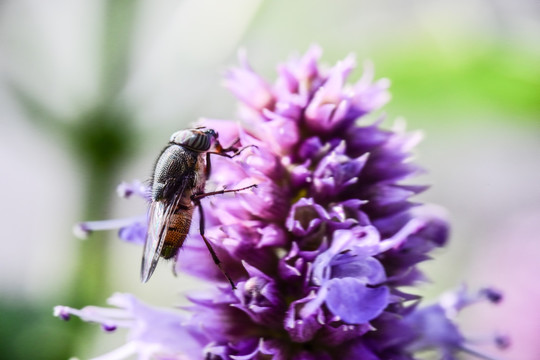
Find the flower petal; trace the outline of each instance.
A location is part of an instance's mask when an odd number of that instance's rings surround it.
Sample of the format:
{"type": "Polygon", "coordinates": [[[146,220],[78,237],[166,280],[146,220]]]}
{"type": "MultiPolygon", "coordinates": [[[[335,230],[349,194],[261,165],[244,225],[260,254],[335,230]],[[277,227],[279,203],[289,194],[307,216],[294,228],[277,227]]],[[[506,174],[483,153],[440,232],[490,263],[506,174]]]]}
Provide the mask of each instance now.
{"type": "Polygon", "coordinates": [[[359,280],[352,278],[344,278],[340,279],[331,279],[328,283],[328,293],[326,297],[326,304],[329,310],[334,314],[340,317],[344,322],[352,324],[362,324],[368,322],[378,316],[388,305],[389,291],[387,287],[368,288],[359,280]]]}
{"type": "Polygon", "coordinates": [[[343,278],[350,277],[358,280],[365,284],[377,284],[383,282],[386,278],[384,267],[382,265],[378,260],[372,257],[360,258],[351,253],[347,253],[336,256],[331,263],[337,264],[332,266],[331,278],[343,278]]]}

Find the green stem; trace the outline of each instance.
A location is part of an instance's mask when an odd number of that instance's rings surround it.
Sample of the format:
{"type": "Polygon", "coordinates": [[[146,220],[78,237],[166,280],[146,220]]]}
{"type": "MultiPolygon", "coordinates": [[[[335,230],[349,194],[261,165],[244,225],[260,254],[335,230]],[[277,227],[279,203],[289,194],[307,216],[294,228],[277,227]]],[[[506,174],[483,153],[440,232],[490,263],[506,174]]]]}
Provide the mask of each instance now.
{"type": "MultiPolygon", "coordinates": [[[[92,234],[91,238],[86,241],[81,241],[78,250],[78,257],[76,274],[73,286],[73,298],[74,302],[78,307],[89,303],[99,303],[103,302],[103,298],[108,292],[107,270],[108,262],[107,244],[106,241],[109,234],[105,232],[97,232],[92,234]]],[[[100,219],[108,217],[111,195],[111,190],[114,185],[115,173],[112,171],[90,171],[86,185],[83,213],[83,219],[100,219]]]]}
{"type": "MultiPolygon", "coordinates": [[[[83,113],[73,126],[64,129],[68,132],[63,136],[71,141],[71,147],[76,163],[83,173],[84,191],[80,220],[95,220],[106,219],[110,217],[109,211],[111,203],[115,200],[114,189],[117,182],[117,175],[128,158],[133,155],[135,142],[137,137],[131,117],[123,108],[107,103],[83,113]]],[[[75,267],[69,289],[69,294],[65,304],[78,309],[88,305],[102,305],[110,294],[111,288],[108,277],[110,260],[111,255],[108,250],[109,241],[118,241],[108,232],[95,232],[85,241],[78,240],[78,248],[74,254],[76,258],[75,267]]],[[[68,356],[85,356],[92,345],[94,336],[100,329],[82,322],[78,319],[74,319],[69,323],[71,336],[65,345],[68,356]]]]}
{"type": "MultiPolygon", "coordinates": [[[[80,241],[78,248],[75,253],[76,263],[67,303],[72,307],[79,308],[92,304],[103,304],[106,298],[110,295],[111,289],[110,282],[107,275],[108,274],[111,255],[108,251],[108,241],[112,240],[110,234],[106,232],[96,232],[91,235],[89,239],[80,241]]],[[[107,171],[94,169],[89,171],[86,182],[82,213],[82,219],[99,219],[107,217],[111,201],[111,190],[114,186],[116,175],[113,169],[107,171]]],[[[73,337],[72,341],[67,347],[67,355],[72,356],[83,356],[88,353],[98,329],[77,319],[72,319],[70,324],[73,337]]]]}

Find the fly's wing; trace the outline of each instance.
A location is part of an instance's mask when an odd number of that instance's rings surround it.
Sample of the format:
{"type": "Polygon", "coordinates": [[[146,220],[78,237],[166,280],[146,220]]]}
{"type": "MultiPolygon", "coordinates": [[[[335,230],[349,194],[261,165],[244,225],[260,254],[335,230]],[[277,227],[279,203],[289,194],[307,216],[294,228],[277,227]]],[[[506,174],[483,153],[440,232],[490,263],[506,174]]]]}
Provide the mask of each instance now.
{"type": "Polygon", "coordinates": [[[168,203],[161,201],[153,201],[150,207],[148,228],[144,248],[141,266],[141,280],[144,284],[150,279],[158,263],[170,223],[171,216],[180,203],[185,187],[185,180],[180,189],[168,203]]]}

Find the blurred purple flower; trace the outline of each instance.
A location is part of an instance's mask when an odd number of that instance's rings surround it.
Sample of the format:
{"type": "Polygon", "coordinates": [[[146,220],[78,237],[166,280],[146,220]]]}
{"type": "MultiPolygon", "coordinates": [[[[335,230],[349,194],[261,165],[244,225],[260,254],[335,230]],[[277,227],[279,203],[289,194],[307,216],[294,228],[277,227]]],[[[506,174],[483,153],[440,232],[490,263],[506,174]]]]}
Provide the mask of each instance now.
{"type": "MultiPolygon", "coordinates": [[[[405,316],[403,323],[410,329],[409,334],[410,338],[405,341],[407,349],[412,352],[424,350],[435,349],[439,352],[440,359],[454,360],[457,352],[465,352],[479,357],[485,359],[492,359],[489,357],[479,353],[471,348],[469,342],[460,332],[453,320],[462,309],[473,304],[483,301],[487,301],[495,304],[501,301],[502,296],[497,290],[488,288],[480,290],[476,293],[469,293],[464,285],[461,288],[455,291],[444,294],[437,303],[414,311],[405,316]]],[[[505,348],[509,344],[508,340],[505,336],[497,335],[491,339],[493,344],[501,348],[505,348]]]]}
{"type": "MultiPolygon", "coordinates": [[[[190,318],[163,315],[156,309],[155,317],[147,311],[127,311],[133,319],[129,336],[140,345],[137,350],[142,356],[159,347],[158,359],[178,359],[194,353],[194,358],[243,360],[268,358],[283,359],[413,359],[417,351],[434,349],[450,360],[456,351],[472,352],[450,316],[472,301],[463,292],[455,295],[453,304],[442,303],[418,309],[418,297],[404,292],[401,287],[414,286],[425,279],[416,265],[429,258],[429,252],[445,244],[448,236],[448,225],[443,211],[437,208],[413,203],[409,198],[425,190],[426,186],[404,185],[403,181],[422,171],[410,161],[410,150],[420,141],[420,134],[380,128],[381,120],[371,122],[364,116],[378,109],[388,101],[388,80],[373,81],[372,67],[368,65],[357,84],[347,85],[347,78],[357,64],[351,55],[328,70],[318,66],[321,49],[313,47],[304,55],[279,66],[277,81],[272,85],[254,72],[243,56],[240,69],[230,70],[224,83],[240,100],[241,125],[229,121],[207,120],[202,123],[218,132],[223,145],[240,138],[239,146],[256,145],[233,159],[219,158],[213,160],[213,176],[208,181],[217,187],[239,187],[256,183],[258,187],[254,191],[210,198],[206,203],[206,233],[227,270],[237,282],[237,290],[222,285],[223,277],[210,258],[202,241],[186,244],[179,269],[218,284],[216,292],[206,297],[191,297],[190,318]],[[189,351],[182,353],[184,340],[189,351]],[[140,331],[141,323],[148,332],[140,331]]],[[[129,241],[144,238],[145,222],[120,223],[120,236],[129,241]]],[[[115,327],[120,324],[89,316],[87,307],[80,311],[59,307],[56,314],[65,318],[68,313],[115,327]]],[[[136,194],[145,198],[147,191],[140,183],[122,185],[118,192],[125,195],[136,194]]],[[[501,298],[495,291],[485,291],[484,297],[492,300],[501,298]]],[[[78,228],[91,230],[91,225],[100,223],[83,223],[78,228]]]]}
{"type": "Polygon", "coordinates": [[[180,313],[168,310],[151,307],[141,302],[129,294],[116,293],[107,302],[117,308],[103,308],[92,306],[88,306],[80,310],[75,309],[64,306],[56,306],[53,314],[67,321],[72,314],[86,321],[100,323],[104,331],[113,331],[119,328],[130,328],[128,340],[125,345],[108,354],[93,359],[96,360],[111,360],[124,359],[137,353],[140,359],[182,359],[197,358],[200,353],[201,345],[206,340],[202,334],[186,322],[188,317],[180,313]]]}

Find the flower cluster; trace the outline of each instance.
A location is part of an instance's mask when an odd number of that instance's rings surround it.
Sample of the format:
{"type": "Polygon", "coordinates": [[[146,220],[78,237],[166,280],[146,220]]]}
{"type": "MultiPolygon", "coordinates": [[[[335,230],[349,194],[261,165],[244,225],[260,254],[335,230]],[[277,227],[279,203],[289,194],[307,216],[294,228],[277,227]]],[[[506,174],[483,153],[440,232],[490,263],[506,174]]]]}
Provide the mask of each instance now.
{"type": "MultiPolygon", "coordinates": [[[[240,67],[227,73],[225,84],[241,100],[240,123],[205,119],[202,124],[217,131],[224,145],[240,138],[239,147],[250,146],[237,157],[213,159],[210,183],[217,188],[236,188],[257,183],[257,188],[230,196],[214,196],[203,201],[206,218],[206,232],[225,268],[238,285],[236,289],[227,286],[219,269],[215,267],[197,231],[193,231],[176,268],[217,284],[215,292],[205,297],[191,297],[190,318],[150,308],[127,295],[116,294],[111,303],[121,309],[109,309],[56,307],[56,315],[66,318],[73,313],[83,319],[102,323],[107,330],[122,326],[131,327],[130,340],[126,348],[99,359],[119,359],[129,353],[138,353],[142,358],[173,359],[195,358],[216,359],[414,359],[416,352],[433,349],[449,360],[458,351],[473,352],[451,319],[457,311],[480,298],[497,302],[501,298],[494,290],[484,290],[474,296],[460,290],[430,307],[418,307],[419,298],[401,289],[419,284],[424,278],[417,265],[428,258],[431,250],[446,244],[449,227],[440,208],[410,202],[410,197],[423,191],[426,187],[402,183],[422,170],[410,161],[410,151],[421,138],[420,133],[405,133],[400,125],[388,131],[381,127],[381,120],[369,116],[388,101],[388,80],[373,81],[373,70],[368,66],[360,80],[351,86],[345,82],[356,64],[352,55],[330,68],[319,67],[320,48],[314,46],[304,55],[279,66],[277,82],[270,84],[254,72],[242,57],[240,67]]],[[[144,241],[145,223],[140,218],[125,222],[85,223],[78,228],[84,232],[119,225],[121,238],[136,242],[144,241]]],[[[145,197],[147,193],[140,183],[122,185],[120,192],[124,195],[138,194],[145,197]]]]}

